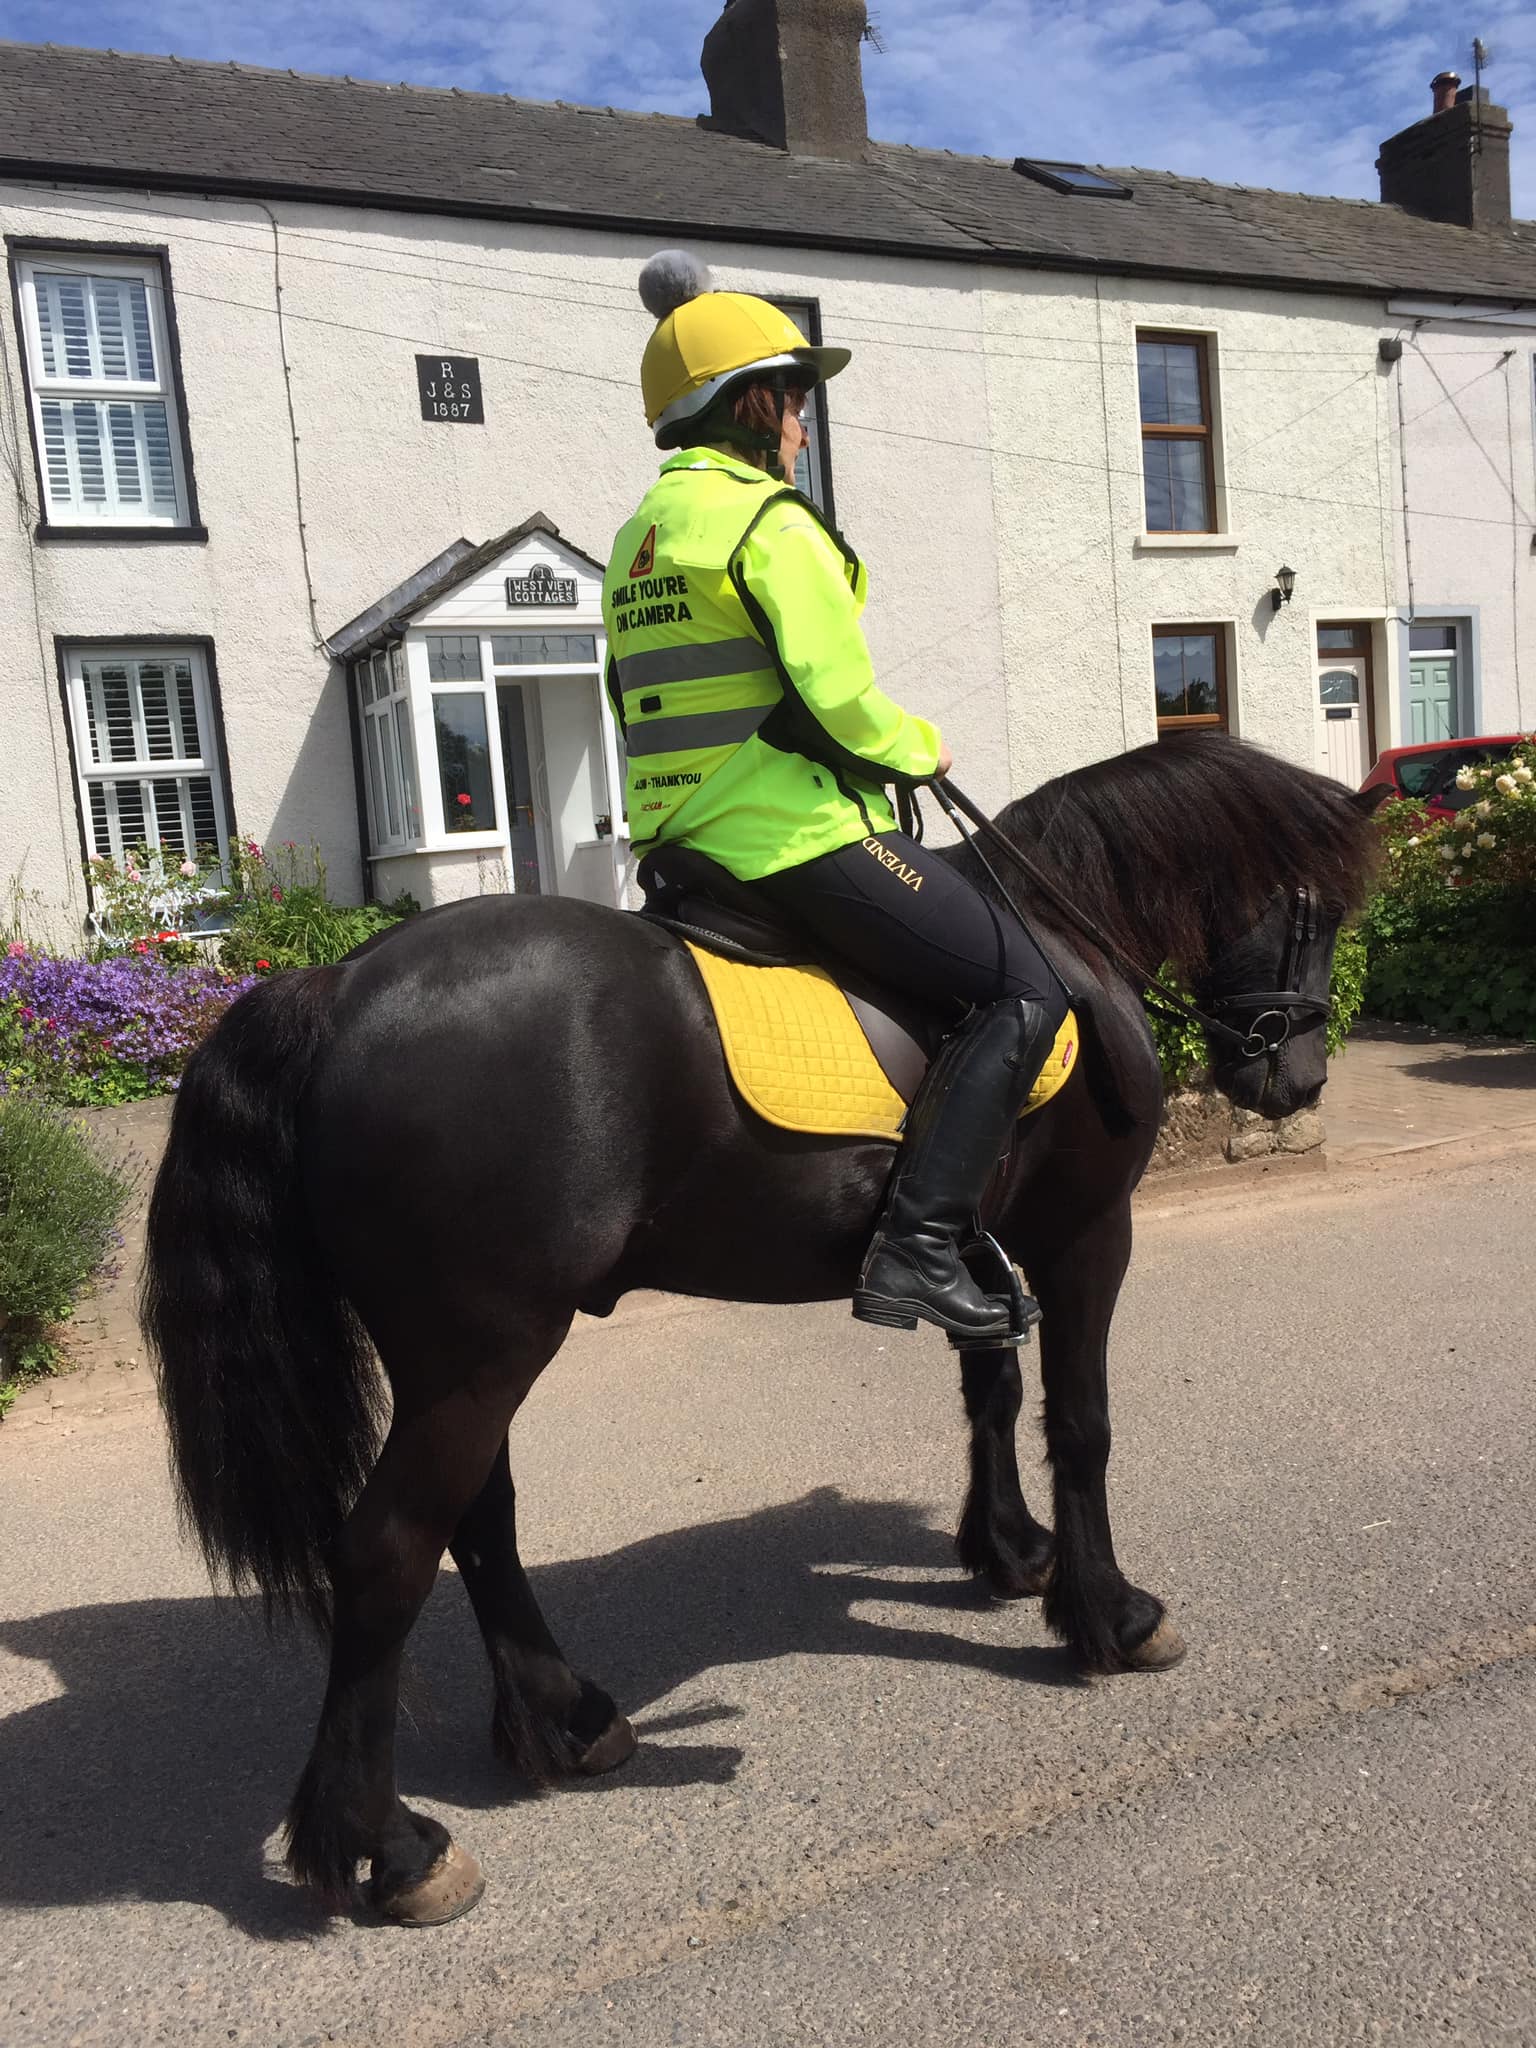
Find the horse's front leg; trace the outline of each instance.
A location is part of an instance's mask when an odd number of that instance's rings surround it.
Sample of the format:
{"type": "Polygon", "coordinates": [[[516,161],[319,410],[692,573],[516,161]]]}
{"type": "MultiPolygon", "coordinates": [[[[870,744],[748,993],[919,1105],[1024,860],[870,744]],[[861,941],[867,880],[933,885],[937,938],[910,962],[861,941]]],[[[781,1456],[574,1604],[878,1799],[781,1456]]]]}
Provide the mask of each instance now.
{"type": "Polygon", "coordinates": [[[1158,1598],[1127,1581],[1115,1558],[1106,1493],[1106,1473],[1111,1443],[1107,1377],[1107,1335],[1130,1254],[1131,1224],[1129,1204],[1027,1266],[1044,1317],[1040,1329],[1047,1451],[1054,1479],[1056,1559],[1043,1599],[1046,1622],[1072,1646],[1086,1668],[1094,1671],[1163,1668],[1184,1655],[1184,1645],[1158,1598]]]}
{"type": "Polygon", "coordinates": [[[1032,1517],[1022,1492],[1016,1449],[1016,1427],[1022,1404],[1023,1386],[1017,1349],[996,1349],[962,1353],[962,1389],[970,1430],[970,1481],[956,1538],[956,1548],[963,1567],[986,1584],[994,1595],[1008,1600],[1043,1593],[1050,1575],[1053,1556],[1052,1534],[1032,1517]]]}

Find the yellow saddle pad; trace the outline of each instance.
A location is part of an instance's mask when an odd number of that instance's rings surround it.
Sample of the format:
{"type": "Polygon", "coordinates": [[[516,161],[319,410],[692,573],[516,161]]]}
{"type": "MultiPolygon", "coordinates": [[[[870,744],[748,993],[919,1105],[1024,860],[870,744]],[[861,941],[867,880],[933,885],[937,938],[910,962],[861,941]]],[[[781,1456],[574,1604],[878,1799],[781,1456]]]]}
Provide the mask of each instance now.
{"type": "MultiPolygon", "coordinates": [[[[748,1105],[767,1122],[799,1133],[898,1140],[907,1105],[882,1070],[847,999],[827,971],[812,966],[761,967],[735,961],[687,942],[713,1006],[731,1078],[748,1105]]],[[[1076,1062],[1079,1040],[1076,1017],[1070,1011],[1022,1113],[1026,1116],[1051,1099],[1066,1082],[1076,1062]]]]}

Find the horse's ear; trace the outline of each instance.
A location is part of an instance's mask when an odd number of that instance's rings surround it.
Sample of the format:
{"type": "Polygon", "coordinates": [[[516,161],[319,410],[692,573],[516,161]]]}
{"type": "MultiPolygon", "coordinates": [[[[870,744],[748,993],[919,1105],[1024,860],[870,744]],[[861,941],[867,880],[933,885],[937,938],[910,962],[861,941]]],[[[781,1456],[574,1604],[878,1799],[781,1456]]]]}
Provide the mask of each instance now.
{"type": "Polygon", "coordinates": [[[1349,793],[1347,800],[1365,816],[1372,816],[1394,793],[1389,785],[1381,783],[1359,791],[1349,793]]]}

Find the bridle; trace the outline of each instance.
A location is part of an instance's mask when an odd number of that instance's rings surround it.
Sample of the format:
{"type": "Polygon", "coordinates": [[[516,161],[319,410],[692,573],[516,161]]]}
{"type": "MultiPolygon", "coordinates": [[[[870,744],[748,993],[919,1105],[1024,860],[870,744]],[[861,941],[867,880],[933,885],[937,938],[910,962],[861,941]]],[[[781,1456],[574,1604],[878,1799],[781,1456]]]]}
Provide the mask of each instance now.
{"type": "Polygon", "coordinates": [[[1219,981],[1222,960],[1247,947],[1256,931],[1282,911],[1288,916],[1288,934],[1279,987],[1216,998],[1203,1010],[1135,961],[1089,917],[962,792],[947,778],[936,778],[929,784],[962,839],[969,843],[1008,908],[1027,928],[1027,922],[977,841],[982,837],[999,850],[1067,919],[1148,996],[1183,1019],[1200,1025],[1214,1041],[1230,1046],[1242,1059],[1278,1058],[1296,1028],[1311,1029],[1329,1014],[1329,950],[1325,941],[1315,892],[1307,884],[1297,887],[1286,904],[1277,902],[1263,920],[1212,962],[1212,978],[1219,981]],[[1245,1030],[1223,1020],[1220,1011],[1257,1009],[1245,1030]],[[966,830],[965,818],[975,827],[975,835],[966,830]],[[1297,1012],[1306,1021],[1294,1027],[1297,1012]]]}
{"type": "MultiPolygon", "coordinates": [[[[1292,1012],[1299,1012],[1311,1022],[1326,1018],[1330,1008],[1327,949],[1323,942],[1315,894],[1308,884],[1296,888],[1287,907],[1289,929],[1279,989],[1249,991],[1237,996],[1218,998],[1209,1003],[1212,1013],[1264,1005],[1242,1035],[1220,1021],[1219,1014],[1203,1021],[1209,1030],[1213,1025],[1230,1040],[1235,1040],[1241,1058],[1277,1055],[1292,1035],[1292,1012]]],[[[1212,973],[1218,977],[1222,955],[1213,964],[1212,973]]]]}

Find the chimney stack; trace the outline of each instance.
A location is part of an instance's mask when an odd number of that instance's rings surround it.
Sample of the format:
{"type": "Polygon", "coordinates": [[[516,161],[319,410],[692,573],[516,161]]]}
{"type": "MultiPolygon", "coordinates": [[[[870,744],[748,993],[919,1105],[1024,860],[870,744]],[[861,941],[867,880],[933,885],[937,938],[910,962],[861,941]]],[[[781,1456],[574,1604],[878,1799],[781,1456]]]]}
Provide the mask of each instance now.
{"type": "Polygon", "coordinates": [[[1457,73],[1443,72],[1432,81],[1433,113],[1382,143],[1377,161],[1382,201],[1423,218],[1478,229],[1508,229],[1511,219],[1509,150],[1512,127],[1507,111],[1491,103],[1482,87],[1460,88],[1457,73]]]}
{"type": "Polygon", "coordinates": [[[711,114],[699,117],[703,127],[764,143],[793,154],[855,160],[866,154],[868,139],[860,48],[868,26],[864,0],[725,0],[724,11],[705,37],[701,65],[710,96],[711,114]]]}

